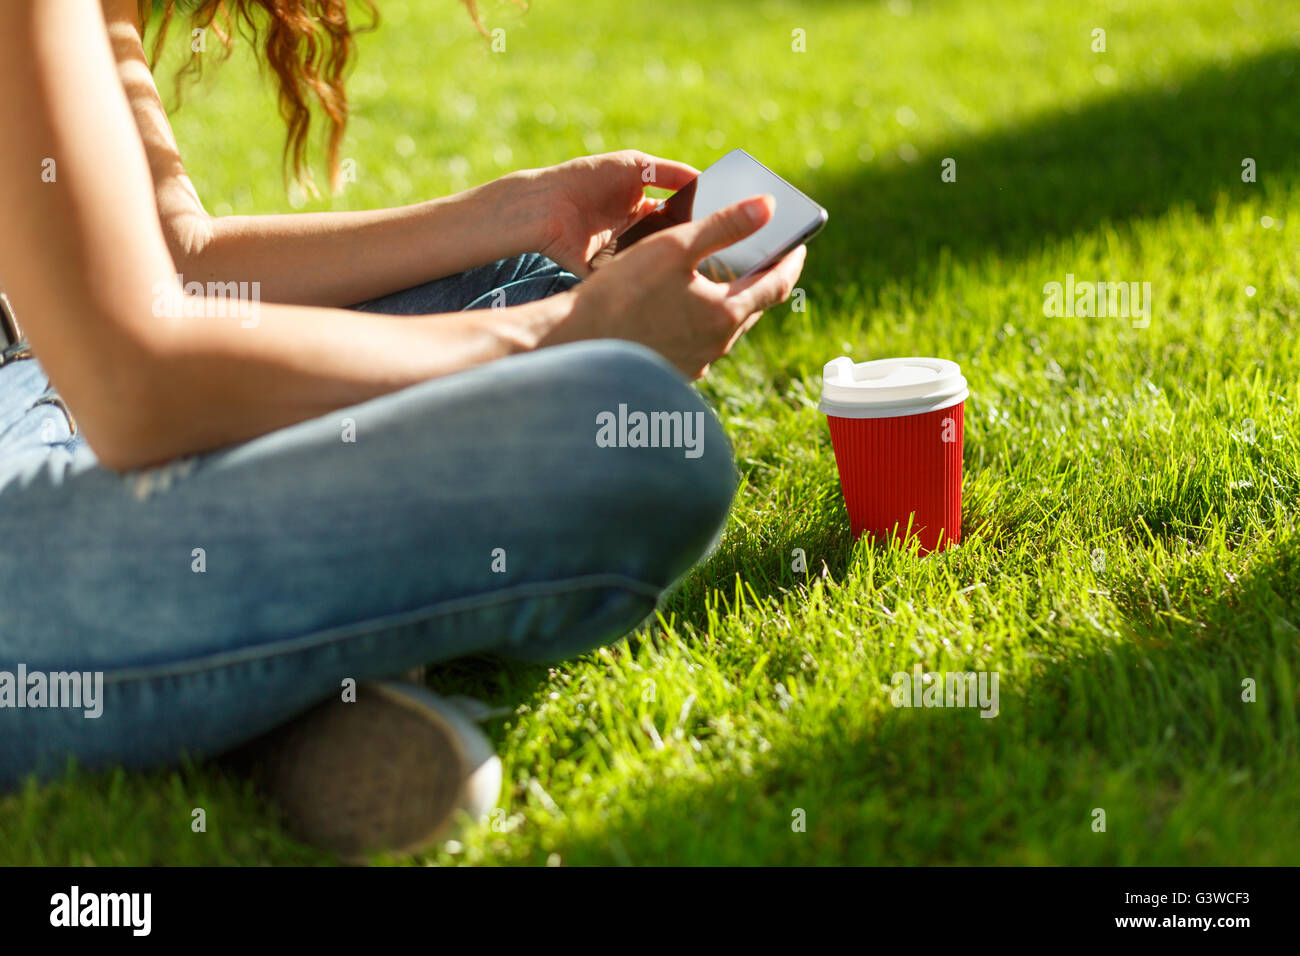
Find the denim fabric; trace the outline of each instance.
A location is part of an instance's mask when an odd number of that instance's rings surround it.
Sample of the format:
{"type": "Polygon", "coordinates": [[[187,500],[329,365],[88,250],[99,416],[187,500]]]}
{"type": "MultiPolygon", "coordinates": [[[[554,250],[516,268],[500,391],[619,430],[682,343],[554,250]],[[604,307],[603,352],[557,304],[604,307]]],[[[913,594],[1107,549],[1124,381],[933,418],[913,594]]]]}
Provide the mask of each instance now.
{"type": "MultiPolygon", "coordinates": [[[[59,771],[71,755],[81,767],[147,767],[224,752],[340,691],[342,680],[386,678],[414,666],[487,651],[540,662],[578,654],[623,635],[653,609],[657,600],[715,541],[735,490],[735,472],[727,440],[695,390],[655,353],[627,342],[595,341],[536,351],[430,381],[220,450],[125,474],[104,469],[63,412],[36,358],[0,365],[0,673],[103,672],[100,717],[75,708],[5,706],[0,685],[0,786],[59,771]],[[633,410],[704,412],[703,454],[695,458],[674,447],[603,447],[596,442],[597,416],[622,404],[633,410]]],[[[399,314],[452,311],[517,302],[552,294],[578,281],[539,255],[498,262],[357,307],[399,314]]]]}
{"type": "Polygon", "coordinates": [[[567,290],[580,281],[575,275],[562,269],[551,260],[539,254],[531,253],[498,261],[355,306],[358,310],[379,313],[411,315],[449,312],[461,310],[511,306],[533,301],[567,290]]]}

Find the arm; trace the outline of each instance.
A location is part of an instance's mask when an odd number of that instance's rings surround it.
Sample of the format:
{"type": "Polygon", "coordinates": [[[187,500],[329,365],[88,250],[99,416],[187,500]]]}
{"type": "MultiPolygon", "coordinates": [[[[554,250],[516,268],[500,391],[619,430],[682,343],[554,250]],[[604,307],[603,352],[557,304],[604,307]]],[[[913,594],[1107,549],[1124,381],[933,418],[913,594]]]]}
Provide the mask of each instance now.
{"type": "Polygon", "coordinates": [[[96,4],[83,0],[0,3],[0,89],[24,92],[0,98],[0,178],[0,276],[49,375],[75,412],[90,444],[107,468],[130,468],[248,438],[356,402],[543,343],[566,317],[572,294],[509,309],[405,319],[320,308],[262,305],[256,327],[245,328],[238,318],[157,318],[153,311],[160,292],[174,289],[176,268],[160,225],[148,161],[114,66],[107,30],[96,4]]]}
{"type": "Polygon", "coordinates": [[[277,215],[212,217],[206,213],[181,161],[180,152],[148,65],[136,19],[136,0],[105,0],[104,7],[119,77],[145,149],[156,195],[157,215],[177,270],[188,281],[259,281],[266,301],[343,307],[519,253],[540,250],[547,244],[544,189],[528,171],[513,174],[456,195],[393,209],[277,215]]]}
{"type": "MultiPolygon", "coordinates": [[[[306,306],[262,305],[256,326],[246,328],[238,317],[154,315],[160,296],[178,292],[173,259],[159,222],[150,167],[115,69],[106,24],[91,0],[32,0],[0,4],[0,89],[18,92],[0,100],[0,211],[0,277],[50,378],[67,400],[101,462],[110,469],[134,468],[256,436],[400,388],[524,350],[588,338],[624,338],[653,347],[689,376],[698,376],[773,304],[788,298],[804,262],[802,246],[765,274],[729,283],[711,283],[693,268],[701,259],[759,229],[772,215],[771,200],[751,200],[658,233],[619,254],[575,290],[526,305],[442,316],[401,318],[306,306]]],[[[571,253],[580,259],[601,241],[590,229],[578,228],[571,253]]],[[[640,190],[622,185],[608,192],[609,202],[635,207],[640,190]]],[[[634,157],[610,154],[594,169],[625,167],[634,157]]]]}

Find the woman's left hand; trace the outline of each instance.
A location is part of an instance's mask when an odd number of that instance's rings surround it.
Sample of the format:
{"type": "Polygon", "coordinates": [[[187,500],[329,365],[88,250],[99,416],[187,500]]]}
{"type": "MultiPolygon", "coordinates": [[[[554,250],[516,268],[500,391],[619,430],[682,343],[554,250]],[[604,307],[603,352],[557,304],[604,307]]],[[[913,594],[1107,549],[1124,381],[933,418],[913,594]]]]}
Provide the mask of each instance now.
{"type": "Polygon", "coordinates": [[[635,150],[623,150],[575,159],[555,166],[529,171],[540,207],[541,247],[536,250],[556,262],[565,269],[585,278],[591,273],[590,261],[610,240],[638,218],[655,208],[661,200],[645,196],[646,185],[676,191],[698,175],[698,170],[684,163],[660,158],[635,150]]]}

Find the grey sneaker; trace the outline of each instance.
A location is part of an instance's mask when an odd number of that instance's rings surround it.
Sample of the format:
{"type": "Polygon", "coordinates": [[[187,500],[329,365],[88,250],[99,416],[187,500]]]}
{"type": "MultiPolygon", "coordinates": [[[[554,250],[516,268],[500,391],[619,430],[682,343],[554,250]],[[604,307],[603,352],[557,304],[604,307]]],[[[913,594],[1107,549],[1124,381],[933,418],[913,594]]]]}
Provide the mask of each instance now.
{"type": "Polygon", "coordinates": [[[460,708],[420,686],[391,682],[360,684],[355,702],[326,701],[252,743],[242,756],[255,780],[283,812],[288,829],[302,840],[358,862],[374,852],[413,853],[450,836],[460,810],[476,821],[486,816],[499,800],[503,771],[488,739],[460,708]]]}

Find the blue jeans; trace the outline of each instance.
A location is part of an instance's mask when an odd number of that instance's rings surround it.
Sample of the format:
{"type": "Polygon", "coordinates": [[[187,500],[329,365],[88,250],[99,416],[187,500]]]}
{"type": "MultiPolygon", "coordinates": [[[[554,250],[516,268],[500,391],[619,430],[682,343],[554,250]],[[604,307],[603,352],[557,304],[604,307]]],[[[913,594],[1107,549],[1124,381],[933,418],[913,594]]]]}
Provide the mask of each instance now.
{"type": "MultiPolygon", "coordinates": [[[[735,472],[727,440],[697,393],[655,353],[627,342],[593,341],[508,358],[424,383],[220,450],[125,474],[103,469],[64,411],[35,358],[0,365],[0,786],[59,772],[71,756],[82,767],[147,767],[224,752],[341,691],[342,681],[390,677],[418,665],[486,652],[535,661],[563,659],[616,639],[637,624],[716,540],[734,492],[735,472]],[[596,441],[598,414],[630,410],[703,413],[702,454],[692,458],[679,447],[609,447],[596,441]],[[84,673],[86,699],[74,707],[68,684],[56,702],[53,674],[84,673]],[[49,680],[43,706],[34,706],[33,673],[49,680]],[[27,673],[25,708],[13,696],[20,665],[27,673]],[[95,717],[89,701],[95,674],[103,675],[95,717]]],[[[358,306],[390,313],[443,312],[544,298],[579,281],[541,256],[513,258],[358,306]]]]}

